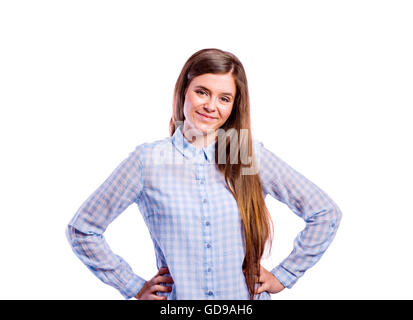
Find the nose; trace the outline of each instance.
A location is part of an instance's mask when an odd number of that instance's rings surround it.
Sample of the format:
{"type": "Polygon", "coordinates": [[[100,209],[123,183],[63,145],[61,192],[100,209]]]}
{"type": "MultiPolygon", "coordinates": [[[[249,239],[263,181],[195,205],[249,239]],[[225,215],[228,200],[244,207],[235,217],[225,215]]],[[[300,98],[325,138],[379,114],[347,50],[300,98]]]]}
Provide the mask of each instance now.
{"type": "Polygon", "coordinates": [[[212,97],[205,103],[204,108],[205,110],[209,112],[212,112],[216,110],[216,99],[213,97],[212,97]]]}

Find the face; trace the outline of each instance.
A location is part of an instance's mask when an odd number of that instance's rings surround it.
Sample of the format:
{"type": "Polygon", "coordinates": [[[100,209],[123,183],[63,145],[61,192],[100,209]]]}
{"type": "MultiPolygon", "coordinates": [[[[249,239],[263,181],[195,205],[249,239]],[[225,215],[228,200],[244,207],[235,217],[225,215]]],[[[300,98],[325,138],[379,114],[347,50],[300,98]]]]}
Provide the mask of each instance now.
{"type": "Polygon", "coordinates": [[[189,129],[195,129],[201,131],[204,135],[209,130],[215,130],[221,127],[229,117],[231,113],[236,93],[236,86],[234,78],[230,73],[224,74],[217,74],[207,73],[193,78],[185,91],[184,114],[185,118],[184,123],[184,130],[189,129]]]}

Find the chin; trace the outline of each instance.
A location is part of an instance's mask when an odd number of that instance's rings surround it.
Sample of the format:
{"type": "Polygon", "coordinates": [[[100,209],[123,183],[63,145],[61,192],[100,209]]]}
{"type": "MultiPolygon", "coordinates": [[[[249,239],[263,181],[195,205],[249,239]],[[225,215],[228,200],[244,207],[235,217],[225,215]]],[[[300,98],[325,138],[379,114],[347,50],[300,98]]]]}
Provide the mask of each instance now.
{"type": "Polygon", "coordinates": [[[215,131],[217,127],[217,124],[213,123],[211,123],[211,124],[200,121],[195,121],[198,119],[193,119],[191,122],[190,127],[192,127],[194,131],[198,132],[198,134],[201,133],[204,135],[205,135],[210,131],[212,130],[215,131]]]}
{"type": "Polygon", "coordinates": [[[209,132],[207,131],[214,130],[215,130],[215,126],[200,125],[196,127],[197,129],[198,130],[202,132],[203,134],[207,134],[209,132]]]}
{"type": "Polygon", "coordinates": [[[214,129],[214,126],[210,124],[206,124],[201,122],[195,121],[197,122],[192,122],[192,126],[196,131],[200,131],[204,133],[207,133],[207,129],[208,130],[214,129]]]}

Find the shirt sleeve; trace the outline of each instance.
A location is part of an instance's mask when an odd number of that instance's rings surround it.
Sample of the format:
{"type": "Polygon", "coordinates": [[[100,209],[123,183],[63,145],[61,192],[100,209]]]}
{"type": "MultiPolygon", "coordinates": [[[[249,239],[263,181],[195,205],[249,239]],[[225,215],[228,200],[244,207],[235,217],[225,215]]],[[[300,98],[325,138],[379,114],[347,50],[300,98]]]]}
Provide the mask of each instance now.
{"type": "Polygon", "coordinates": [[[83,263],[103,282],[117,289],[127,299],[131,298],[137,294],[146,281],[134,273],[126,261],[111,250],[103,235],[109,224],[130,205],[138,200],[142,192],[143,186],[142,164],[140,158],[141,147],[137,146],[118,166],[110,175],[89,197],[80,207],[66,228],[66,235],[74,252],[83,263]]]}
{"type": "Polygon", "coordinates": [[[323,254],[332,242],[338,228],[342,214],[339,208],[327,194],[317,186],[282,160],[269,150],[265,148],[262,142],[257,142],[256,153],[259,165],[259,174],[264,194],[269,194],[276,199],[287,205],[295,214],[304,220],[306,224],[304,229],[298,234],[294,241],[293,249],[289,256],[271,271],[280,282],[287,288],[291,288],[302,275],[320,259],[323,254]]]}

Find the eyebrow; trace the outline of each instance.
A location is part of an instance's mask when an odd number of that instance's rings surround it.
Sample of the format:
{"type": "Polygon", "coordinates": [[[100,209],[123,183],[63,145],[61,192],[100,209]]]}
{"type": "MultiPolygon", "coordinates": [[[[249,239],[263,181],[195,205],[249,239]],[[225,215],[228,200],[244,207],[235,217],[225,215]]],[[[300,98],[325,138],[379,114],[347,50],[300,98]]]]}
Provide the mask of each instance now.
{"type": "MultiPolygon", "coordinates": [[[[203,86],[199,85],[198,85],[194,88],[200,88],[205,90],[209,92],[211,91],[207,88],[203,86]]],[[[233,97],[232,93],[223,92],[224,95],[228,95],[232,97],[233,97]]]]}

